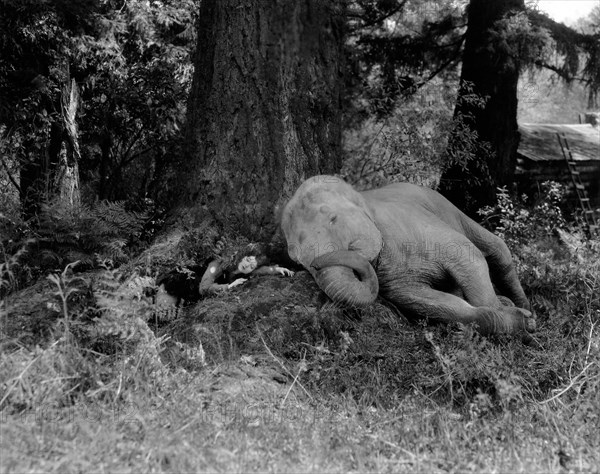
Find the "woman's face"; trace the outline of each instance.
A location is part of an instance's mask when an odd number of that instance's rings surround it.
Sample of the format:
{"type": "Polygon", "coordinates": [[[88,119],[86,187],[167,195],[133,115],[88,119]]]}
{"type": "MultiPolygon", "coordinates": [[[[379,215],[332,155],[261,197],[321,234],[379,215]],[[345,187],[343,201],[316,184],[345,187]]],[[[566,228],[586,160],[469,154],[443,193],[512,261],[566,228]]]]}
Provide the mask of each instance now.
{"type": "Polygon", "coordinates": [[[257,265],[256,257],[254,256],[247,256],[242,259],[238,265],[238,270],[242,273],[246,274],[250,273],[254,270],[256,269],[257,265]]]}

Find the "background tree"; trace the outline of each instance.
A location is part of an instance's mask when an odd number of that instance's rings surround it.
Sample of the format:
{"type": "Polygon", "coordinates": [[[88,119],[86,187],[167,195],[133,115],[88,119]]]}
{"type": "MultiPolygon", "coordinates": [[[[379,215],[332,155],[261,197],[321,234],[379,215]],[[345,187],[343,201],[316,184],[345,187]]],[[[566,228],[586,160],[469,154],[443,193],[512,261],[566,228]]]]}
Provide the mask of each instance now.
{"type": "Polygon", "coordinates": [[[534,9],[528,11],[528,17],[532,24],[546,30],[551,36],[553,43],[553,49],[557,54],[543,56],[535,59],[534,64],[538,69],[549,70],[569,85],[575,82],[581,84],[586,88],[588,95],[588,108],[592,110],[598,108],[598,92],[600,88],[600,5],[594,8],[588,18],[579,21],[572,27],[556,22],[534,9]]]}
{"type": "Polygon", "coordinates": [[[524,0],[505,0],[493,2],[471,0],[468,9],[468,24],[465,47],[463,54],[461,80],[455,115],[461,118],[486,146],[479,149],[472,160],[463,160],[460,131],[451,135],[447,152],[447,165],[440,182],[440,191],[462,209],[473,215],[483,206],[495,202],[497,187],[506,185],[512,187],[516,163],[516,154],[519,138],[517,122],[517,87],[520,74],[533,67],[550,69],[567,82],[574,80],[580,71],[584,77],[578,78],[586,84],[592,97],[595,93],[600,73],[598,66],[598,35],[584,35],[562,24],[556,23],[534,9],[526,12],[524,0]],[[485,105],[462,100],[461,97],[473,93],[485,99],[485,105]],[[582,54],[587,58],[585,66],[581,72],[579,61],[582,54]]]}
{"type": "MultiPolygon", "coordinates": [[[[77,0],[73,2],[20,2],[8,0],[0,5],[0,123],[5,125],[3,140],[13,149],[12,157],[18,162],[19,180],[13,179],[18,189],[24,215],[29,218],[38,212],[40,201],[59,196],[65,199],[65,204],[77,205],[79,189],[77,167],[77,135],[73,133],[78,106],[77,88],[73,89],[70,75],[68,51],[72,44],[71,35],[77,30],[84,27],[95,10],[94,3],[87,0],[77,0]]],[[[5,163],[5,171],[11,167],[5,163]]]]}
{"type": "Polygon", "coordinates": [[[528,74],[521,76],[521,91],[519,103],[519,118],[525,122],[556,123],[564,123],[568,121],[576,121],[579,114],[586,110],[595,111],[599,110],[598,93],[600,86],[600,73],[594,72],[600,65],[600,56],[598,50],[600,46],[600,3],[591,11],[590,15],[580,18],[569,27],[552,21],[535,11],[529,11],[528,16],[532,23],[548,29],[557,45],[558,54],[546,57],[536,62],[537,67],[528,74]],[[580,63],[586,58],[582,72],[580,63]],[[578,47],[579,42],[583,47],[578,47]]]}
{"type": "Polygon", "coordinates": [[[341,134],[341,72],[344,32],[343,2],[335,0],[316,0],[268,2],[257,0],[241,3],[228,0],[203,0],[200,8],[198,28],[198,51],[195,63],[195,73],[188,107],[187,140],[185,160],[179,164],[183,189],[182,202],[210,213],[217,222],[253,238],[272,235],[276,227],[272,206],[282,203],[304,178],[321,173],[334,173],[341,168],[340,138],[341,134]]]}
{"type": "Polygon", "coordinates": [[[345,78],[350,101],[346,111],[346,126],[354,126],[359,121],[374,116],[381,118],[394,114],[397,106],[422,90],[428,84],[437,78],[451,89],[457,80],[457,68],[460,64],[466,23],[462,6],[454,0],[428,1],[401,0],[395,1],[373,0],[358,0],[350,3],[348,15],[348,39],[346,43],[347,66],[345,78]]]}
{"type": "MultiPolygon", "coordinates": [[[[523,1],[471,2],[386,1],[362,0],[351,3],[349,54],[352,80],[348,82],[352,107],[346,127],[353,130],[348,149],[352,166],[349,175],[363,180],[365,171],[376,175],[374,180],[367,176],[366,181],[377,184],[390,180],[411,180],[410,172],[424,172],[415,162],[413,143],[418,140],[433,152],[447,142],[445,153],[438,155],[437,166],[443,170],[440,187],[455,203],[472,214],[482,205],[495,201],[496,187],[506,185],[511,187],[516,163],[515,154],[518,141],[517,118],[517,80],[527,71],[532,78],[542,67],[566,82],[582,81],[592,98],[598,75],[598,36],[590,27],[593,19],[586,23],[587,30],[580,32],[552,20],[532,8],[526,9],[523,1]],[[418,109],[417,117],[430,117],[420,122],[412,117],[409,123],[402,119],[418,109]],[[452,125],[447,127],[447,105],[454,109],[452,125]],[[436,116],[435,133],[431,133],[431,115],[436,116]],[[457,72],[462,63],[460,88],[457,72]]],[[[435,160],[417,152],[432,165],[435,160]]],[[[435,185],[438,180],[430,180],[428,185],[435,185]]]]}
{"type": "MultiPolygon", "coordinates": [[[[308,175],[339,171],[345,154],[344,176],[364,187],[396,180],[409,180],[436,186],[443,148],[458,171],[457,179],[480,185],[478,196],[489,200],[496,185],[509,184],[514,160],[499,162],[496,147],[510,148],[507,141],[487,139],[483,129],[495,120],[514,126],[513,109],[494,107],[486,73],[474,78],[471,90],[463,83],[457,100],[460,61],[469,61],[465,42],[467,26],[463,0],[365,0],[268,4],[258,1],[240,6],[231,2],[202,2],[202,37],[196,41],[194,23],[201,3],[193,0],[74,2],[3,1],[0,40],[0,148],[3,152],[0,181],[19,191],[26,217],[38,215],[41,203],[60,195],[54,176],[69,175],[54,171],[67,155],[69,140],[61,102],[62,93],[74,78],[80,97],[76,120],[81,156],[78,162],[82,202],[87,205],[103,199],[126,201],[127,208],[146,209],[184,202],[254,236],[273,226],[272,210],[308,175]],[[189,104],[185,146],[179,136],[192,76],[191,52],[198,45],[198,68],[189,104]],[[359,146],[340,148],[340,136],[357,132],[359,146]],[[427,179],[413,179],[416,172],[427,175],[427,179]],[[487,96],[484,108],[477,94],[487,96]]],[[[512,13],[483,28],[484,15],[475,16],[469,28],[482,32],[506,90],[517,72],[531,65],[545,68],[567,81],[584,81],[593,100],[598,81],[598,29],[593,16],[580,32],[557,24],[539,13],[527,10],[527,16],[512,13]]],[[[521,2],[503,0],[492,8],[521,2]]]]}
{"type": "Polygon", "coordinates": [[[86,193],[92,199],[125,200],[138,207],[147,199],[164,204],[170,190],[168,177],[172,175],[171,154],[176,157],[192,73],[191,54],[196,41],[194,23],[197,5],[194,0],[149,2],[136,0],[124,3],[106,4],[95,18],[93,35],[80,39],[74,58],[78,80],[82,82],[85,117],[82,130],[87,139],[85,153],[88,158],[82,171],[86,184],[86,193]]]}
{"type": "Polygon", "coordinates": [[[197,6],[193,0],[150,2],[135,0],[125,2],[94,2],[87,0],[68,2],[32,2],[8,1],[0,4],[0,120],[3,150],[11,150],[2,156],[2,171],[10,176],[7,181],[20,192],[22,208],[27,219],[39,214],[41,205],[65,194],[66,189],[78,189],[71,180],[80,177],[83,200],[89,204],[99,199],[126,200],[133,206],[140,206],[146,198],[158,199],[168,193],[163,177],[170,173],[168,153],[174,146],[184,114],[192,69],[190,55],[195,39],[193,20],[197,6]],[[79,128],[80,147],[73,146],[73,124],[79,128]],[[80,151],[81,161],[73,163],[71,150],[80,151]],[[79,173],[65,167],[68,163],[77,165],[79,173]]]}
{"type": "Polygon", "coordinates": [[[475,94],[485,99],[485,106],[469,101],[458,101],[454,115],[462,117],[467,126],[477,132],[479,139],[490,143],[489,157],[479,156],[469,165],[460,159],[461,144],[457,141],[458,136],[451,137],[448,152],[449,163],[440,180],[440,191],[461,209],[473,212],[483,205],[494,201],[497,188],[489,183],[500,184],[512,183],[516,162],[516,151],[518,144],[517,105],[517,87],[519,75],[519,64],[513,59],[509,43],[500,44],[498,38],[506,38],[506,24],[501,22],[509,15],[516,15],[525,9],[524,0],[505,0],[490,2],[483,0],[471,0],[468,9],[468,24],[465,47],[462,57],[462,66],[459,95],[475,94]]]}
{"type": "Polygon", "coordinates": [[[160,224],[169,189],[167,176],[174,174],[169,154],[177,155],[179,124],[183,122],[192,69],[190,57],[195,41],[194,21],[197,5],[194,0],[152,1],[139,0],[92,2],[87,0],[46,2],[32,0],[27,2],[7,1],[0,4],[0,146],[0,244],[9,249],[18,248],[35,238],[36,244],[29,252],[31,275],[78,260],[85,266],[107,259],[116,264],[124,261],[145,239],[149,239],[160,224]]]}
{"type": "Polygon", "coordinates": [[[395,181],[407,181],[436,188],[438,183],[441,158],[453,120],[452,113],[456,99],[456,91],[466,23],[461,4],[453,0],[433,1],[396,1],[360,0],[350,3],[348,37],[346,45],[347,66],[345,75],[347,92],[344,115],[344,146],[345,160],[342,174],[348,181],[361,188],[379,186],[395,181]]]}
{"type": "Polygon", "coordinates": [[[81,201],[79,167],[81,156],[77,120],[80,98],[79,88],[73,79],[65,85],[61,93],[61,106],[62,132],[60,149],[57,154],[58,163],[54,167],[50,192],[50,196],[56,196],[62,205],[76,213],[79,211],[81,201]]]}

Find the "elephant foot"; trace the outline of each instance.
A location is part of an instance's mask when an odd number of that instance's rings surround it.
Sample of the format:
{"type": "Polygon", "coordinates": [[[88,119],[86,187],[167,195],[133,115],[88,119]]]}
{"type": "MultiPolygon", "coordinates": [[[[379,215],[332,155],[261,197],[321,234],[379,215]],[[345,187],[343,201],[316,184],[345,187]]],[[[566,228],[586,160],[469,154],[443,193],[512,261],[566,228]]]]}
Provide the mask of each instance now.
{"type": "Polygon", "coordinates": [[[505,310],[511,310],[509,312],[513,322],[514,333],[520,335],[522,342],[528,345],[532,343],[533,339],[531,335],[536,329],[536,323],[534,314],[527,310],[515,307],[502,308],[505,310]]]}
{"type": "Polygon", "coordinates": [[[535,332],[536,326],[535,317],[530,311],[513,306],[505,306],[492,310],[486,310],[481,319],[479,325],[479,331],[484,334],[506,334],[521,335],[523,342],[527,343],[532,338],[529,334],[535,332]]]}

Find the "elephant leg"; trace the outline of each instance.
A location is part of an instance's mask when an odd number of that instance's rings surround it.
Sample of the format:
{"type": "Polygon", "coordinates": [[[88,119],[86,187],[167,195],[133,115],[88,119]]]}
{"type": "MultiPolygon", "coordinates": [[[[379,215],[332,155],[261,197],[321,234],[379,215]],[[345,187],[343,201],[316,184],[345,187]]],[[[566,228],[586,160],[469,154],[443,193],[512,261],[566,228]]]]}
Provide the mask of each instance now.
{"type": "Polygon", "coordinates": [[[486,256],[490,269],[490,276],[499,293],[507,297],[514,302],[516,306],[529,310],[531,309],[530,304],[524,292],[517,275],[516,269],[514,265],[509,251],[505,244],[500,240],[502,246],[497,248],[486,256]]]}
{"type": "Polygon", "coordinates": [[[478,307],[471,305],[466,301],[452,294],[443,292],[424,285],[405,287],[401,290],[391,291],[385,296],[398,306],[404,315],[411,319],[424,319],[436,322],[456,322],[464,324],[474,324],[477,330],[483,335],[496,334],[522,334],[524,339],[528,339],[527,332],[535,331],[535,321],[529,311],[520,308],[503,306],[493,307],[486,306],[478,307]]]}
{"type": "Polygon", "coordinates": [[[530,304],[523,290],[517,275],[510,251],[503,240],[485,229],[475,222],[466,218],[463,224],[466,228],[466,235],[485,257],[489,268],[490,277],[498,292],[512,300],[516,306],[525,309],[530,310],[530,304]]]}
{"type": "Polygon", "coordinates": [[[486,260],[482,254],[478,249],[473,249],[470,254],[468,259],[463,259],[446,262],[443,264],[445,272],[451,276],[457,286],[461,290],[463,298],[471,305],[477,307],[498,307],[502,305],[496,294],[490,278],[488,265],[486,260]]]}
{"type": "MultiPolygon", "coordinates": [[[[481,317],[488,322],[480,323],[485,327],[491,328],[492,332],[509,333],[515,332],[509,328],[513,327],[525,334],[535,330],[535,316],[529,311],[529,304],[521,288],[515,272],[514,279],[523,299],[516,298],[515,300],[527,303],[527,308],[516,306],[514,302],[517,295],[512,293],[510,298],[497,295],[492,284],[488,260],[480,250],[475,249],[471,253],[470,258],[444,268],[454,279],[457,285],[461,289],[466,302],[477,309],[484,310],[481,317]]],[[[529,342],[530,337],[523,336],[523,342],[529,342]]],[[[486,334],[489,329],[484,329],[479,331],[486,334]]]]}

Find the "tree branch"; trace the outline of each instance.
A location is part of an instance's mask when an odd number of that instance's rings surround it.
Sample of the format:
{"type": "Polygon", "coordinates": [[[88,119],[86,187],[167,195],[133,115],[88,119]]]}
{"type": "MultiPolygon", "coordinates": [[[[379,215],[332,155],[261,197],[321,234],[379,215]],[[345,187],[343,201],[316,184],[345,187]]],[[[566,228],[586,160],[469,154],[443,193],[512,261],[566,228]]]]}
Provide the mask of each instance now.
{"type": "Polygon", "coordinates": [[[9,170],[8,167],[4,161],[4,159],[3,158],[0,162],[1,162],[6,173],[10,181],[15,187],[20,194],[21,192],[21,188],[12,175],[9,170]]]}
{"type": "Polygon", "coordinates": [[[588,78],[571,75],[563,68],[546,63],[542,61],[534,61],[535,66],[542,68],[547,69],[555,73],[564,80],[568,82],[574,81],[578,81],[587,84],[589,84],[591,80],[588,78]]]}
{"type": "MultiPolygon", "coordinates": [[[[10,181],[15,187],[17,191],[21,194],[21,188],[20,186],[10,172],[8,166],[5,162],[3,156],[1,161],[0,159],[0,161],[10,181]]],[[[12,127],[6,132],[5,136],[8,137],[13,133],[14,127],[12,127]]],[[[0,137],[1,142],[2,141],[6,141],[7,139],[0,137]]]]}
{"type": "MultiPolygon", "coordinates": [[[[418,90],[430,81],[447,68],[454,62],[458,60],[460,55],[460,46],[457,50],[455,55],[430,74],[426,80],[422,81],[416,85],[416,89],[418,90]]],[[[464,35],[461,42],[461,47],[464,40],[464,35]]]]}
{"type": "MultiPolygon", "coordinates": [[[[352,30],[356,31],[360,29],[367,28],[374,26],[389,18],[403,9],[406,4],[408,0],[402,0],[401,3],[389,11],[384,13],[377,17],[367,22],[366,21],[358,26],[352,30]]],[[[363,16],[359,13],[355,14],[348,14],[347,16],[353,17],[359,20],[363,19],[363,16]]]]}
{"type": "Polygon", "coordinates": [[[130,162],[132,160],[128,160],[128,156],[130,152],[133,148],[136,142],[139,140],[145,129],[145,127],[141,126],[138,130],[136,134],[131,141],[129,145],[123,154],[121,155],[122,157],[120,161],[120,165],[119,166],[121,167],[130,162]]]}

